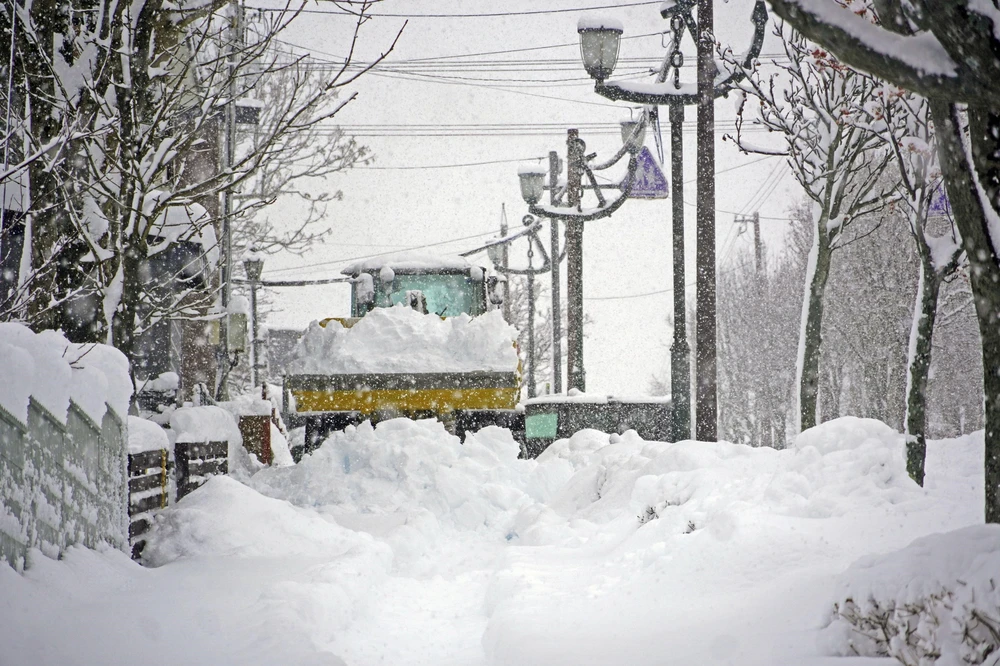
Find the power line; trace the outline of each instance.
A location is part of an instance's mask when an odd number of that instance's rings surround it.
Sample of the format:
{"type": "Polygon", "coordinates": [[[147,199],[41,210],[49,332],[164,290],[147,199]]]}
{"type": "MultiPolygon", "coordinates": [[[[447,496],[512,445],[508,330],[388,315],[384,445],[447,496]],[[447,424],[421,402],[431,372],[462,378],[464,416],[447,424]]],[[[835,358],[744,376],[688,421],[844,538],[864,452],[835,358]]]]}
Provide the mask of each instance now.
{"type": "MultiPolygon", "coordinates": [[[[274,269],[271,273],[294,271],[309,268],[327,266],[335,264],[339,264],[393,254],[396,252],[383,252],[348,258],[344,258],[287,268],[279,269],[274,269]]],[[[461,241],[474,239],[496,234],[495,230],[482,233],[423,245],[406,247],[402,248],[397,252],[404,252],[435,247],[461,241]]]]}
{"type": "MultiPolygon", "coordinates": [[[[631,294],[612,296],[593,296],[589,297],[585,296],[583,300],[599,301],[618,300],[622,300],[646,297],[656,295],[673,293],[674,289],[672,287],[659,290],[635,294],[631,294]]],[[[737,266],[723,271],[718,271],[716,275],[721,275],[729,273],[744,267],[742,266],[737,266]]],[[[696,280],[685,284],[686,288],[696,286],[696,280]]]]}
{"type": "Polygon", "coordinates": [[[611,108],[622,109],[622,105],[569,99],[562,97],[552,96],[511,89],[499,86],[493,86],[461,81],[442,81],[431,78],[423,78],[400,75],[389,74],[375,70],[369,72],[369,76],[440,84],[447,85],[458,85],[491,90],[550,100],[611,108]]]}
{"type": "MultiPolygon", "coordinates": [[[[565,43],[482,52],[423,57],[401,60],[387,60],[382,63],[387,65],[404,64],[418,64],[464,58],[476,58],[484,56],[501,55],[571,47],[579,49],[579,42],[565,43]]],[[[307,47],[283,39],[273,38],[274,42],[307,51],[309,55],[316,53],[337,59],[336,64],[343,64],[344,60],[342,56],[320,50],[307,47]]],[[[622,41],[661,35],[661,31],[638,35],[621,37],[622,41]]],[[[626,57],[623,61],[629,61],[626,57]]]]}
{"type": "Polygon", "coordinates": [[[499,160],[453,164],[426,165],[418,166],[370,166],[352,167],[352,169],[369,170],[412,170],[437,169],[469,167],[510,163],[519,163],[537,160],[548,159],[538,156],[527,158],[499,160]]]}
{"type": "MultiPolygon", "coordinates": [[[[393,123],[377,124],[341,124],[335,125],[319,124],[313,129],[320,134],[343,134],[355,137],[397,137],[412,138],[435,137],[499,137],[522,136],[548,136],[563,135],[567,127],[574,127],[580,129],[583,135],[589,137],[597,136],[620,135],[620,127],[619,123],[601,122],[581,122],[564,121],[555,123],[528,123],[524,122],[504,123],[465,123],[461,124],[425,123],[397,124],[393,123]]],[[[724,133],[730,131],[732,123],[723,121],[716,124],[716,133],[724,133]]],[[[755,163],[775,156],[767,156],[750,163],[755,163]]],[[[695,125],[692,121],[684,125],[690,129],[695,125]]]]}
{"type": "MultiPolygon", "coordinates": [[[[422,18],[493,18],[568,13],[607,9],[615,9],[662,4],[662,0],[653,0],[641,2],[545,10],[531,10],[515,12],[497,12],[477,14],[409,14],[364,12],[364,16],[388,18],[403,18],[407,19],[422,18]]],[[[297,10],[296,13],[361,16],[361,12],[354,12],[341,8],[337,10],[305,9],[297,10]]],[[[245,9],[272,13],[277,12],[288,12],[294,10],[247,6],[245,9]]]]}

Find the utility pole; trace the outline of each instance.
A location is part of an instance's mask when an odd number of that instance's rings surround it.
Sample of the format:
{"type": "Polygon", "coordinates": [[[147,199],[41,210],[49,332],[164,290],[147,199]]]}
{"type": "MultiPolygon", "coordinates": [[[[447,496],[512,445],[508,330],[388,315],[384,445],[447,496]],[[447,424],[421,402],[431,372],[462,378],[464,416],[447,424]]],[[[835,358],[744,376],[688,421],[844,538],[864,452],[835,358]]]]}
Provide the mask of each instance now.
{"type": "Polygon", "coordinates": [[[698,0],[697,71],[697,159],[696,306],[696,438],[701,441],[717,442],[717,391],[716,266],[714,123],[714,82],[715,78],[713,8],[713,0],[698,0]]]}
{"type": "Polygon", "coordinates": [[[752,216],[752,220],[754,228],[755,265],[755,272],[758,278],[759,279],[763,274],[763,266],[762,245],[760,235],[760,221],[759,212],[755,211],[752,216]]]}
{"type": "MultiPolygon", "coordinates": [[[[506,322],[511,323],[510,296],[509,280],[506,285],[502,309],[503,317],[506,322]]],[[[509,257],[508,246],[506,243],[500,249],[500,272],[509,278],[508,270],[509,266],[508,261],[509,257]]],[[[502,210],[500,230],[500,237],[505,238],[508,232],[508,228],[505,208],[505,204],[502,203],[502,210]]]]}
{"type": "Polygon", "coordinates": [[[529,239],[528,252],[527,292],[528,302],[528,352],[527,373],[528,377],[527,388],[528,399],[536,397],[537,393],[535,374],[535,357],[536,353],[534,320],[535,312],[534,277],[533,257],[534,253],[532,245],[529,239]]]}
{"type": "MultiPolygon", "coordinates": [[[[230,373],[229,322],[228,308],[230,304],[233,266],[232,232],[233,196],[232,185],[228,183],[223,193],[222,230],[221,303],[223,312],[222,325],[220,331],[220,354],[219,383],[216,399],[225,400],[229,398],[228,378],[230,373]]],[[[242,43],[242,7],[237,0],[232,3],[231,31],[228,48],[227,69],[229,94],[224,110],[224,142],[221,168],[228,179],[235,160],[236,126],[236,96],[237,92],[235,62],[242,43]]]]}
{"type": "Polygon", "coordinates": [[[683,190],[683,132],[684,104],[670,104],[669,111],[671,142],[672,235],[673,287],[673,341],[671,345],[671,388],[674,434],[675,442],[691,438],[690,349],[687,338],[684,228],[685,224],[683,190]]]}
{"type": "Polygon", "coordinates": [[[763,273],[763,250],[760,235],[759,212],[755,212],[750,215],[736,215],[733,223],[744,225],[752,224],[754,232],[755,273],[755,275],[759,280],[763,273]]]}
{"type": "MultiPolygon", "coordinates": [[[[567,289],[568,311],[567,331],[568,335],[567,364],[567,389],[575,389],[585,392],[585,375],[583,353],[583,222],[570,219],[566,224],[567,264],[567,289]]],[[[585,147],[577,129],[568,129],[567,134],[567,202],[570,207],[580,211],[582,170],[585,147]]]]}
{"type": "MultiPolygon", "coordinates": [[[[553,218],[550,222],[551,228],[552,286],[551,290],[552,308],[552,347],[553,391],[557,394],[562,393],[562,350],[561,339],[562,335],[561,316],[561,293],[559,236],[558,221],[553,218]]],[[[549,151],[549,178],[550,202],[553,206],[557,204],[558,197],[557,193],[561,168],[559,157],[555,151],[549,151]]]]}

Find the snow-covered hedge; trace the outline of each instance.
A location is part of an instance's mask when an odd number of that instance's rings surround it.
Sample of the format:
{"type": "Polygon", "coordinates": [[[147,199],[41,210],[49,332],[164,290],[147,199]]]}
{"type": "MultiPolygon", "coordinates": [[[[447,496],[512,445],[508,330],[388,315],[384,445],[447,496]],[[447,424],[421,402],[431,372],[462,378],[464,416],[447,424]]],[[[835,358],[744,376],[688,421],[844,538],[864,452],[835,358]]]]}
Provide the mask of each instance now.
{"type": "Polygon", "coordinates": [[[822,645],[831,655],[892,656],[906,666],[959,666],[1000,664],[1000,525],[979,525],[922,538],[900,551],[860,559],[839,578],[832,613],[822,635],[822,645]]]}

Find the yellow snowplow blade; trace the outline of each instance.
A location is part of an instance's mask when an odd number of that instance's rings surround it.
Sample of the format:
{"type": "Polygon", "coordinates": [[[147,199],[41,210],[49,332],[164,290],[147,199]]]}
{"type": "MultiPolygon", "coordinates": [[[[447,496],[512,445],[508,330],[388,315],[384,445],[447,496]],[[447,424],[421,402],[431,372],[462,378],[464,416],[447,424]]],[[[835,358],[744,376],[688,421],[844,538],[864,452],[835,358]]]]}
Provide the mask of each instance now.
{"type": "Polygon", "coordinates": [[[343,411],[353,411],[368,415],[379,412],[428,413],[442,414],[458,410],[481,410],[514,409],[518,403],[520,392],[519,375],[513,372],[466,372],[462,373],[441,373],[334,375],[329,376],[311,375],[290,376],[286,378],[286,387],[294,397],[296,413],[343,411]]]}

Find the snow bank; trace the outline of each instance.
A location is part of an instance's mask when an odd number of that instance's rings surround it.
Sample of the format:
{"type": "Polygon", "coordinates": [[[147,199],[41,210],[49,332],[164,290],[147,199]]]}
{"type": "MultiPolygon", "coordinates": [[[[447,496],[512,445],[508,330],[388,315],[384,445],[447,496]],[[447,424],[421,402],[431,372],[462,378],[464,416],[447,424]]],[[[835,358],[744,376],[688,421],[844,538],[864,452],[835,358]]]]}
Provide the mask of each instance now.
{"type": "Polygon", "coordinates": [[[150,451],[172,448],[167,435],[161,427],[152,421],[133,416],[128,416],[128,454],[135,454],[150,451]]]}
{"type": "Polygon", "coordinates": [[[504,321],[498,310],[474,318],[464,315],[444,319],[432,314],[425,315],[401,304],[391,308],[377,308],[367,314],[351,328],[344,328],[331,321],[325,328],[314,322],[301,338],[287,371],[293,374],[322,374],[383,372],[392,373],[415,372],[515,371],[519,365],[515,347],[516,331],[504,321]]]}
{"type": "Polygon", "coordinates": [[[921,490],[902,474],[899,437],[877,421],[837,420],[807,432],[788,450],[753,449],[726,443],[652,443],[634,436],[585,431],[555,444],[536,460],[519,460],[508,432],[488,428],[461,444],[437,423],[399,420],[337,433],[295,467],[261,470],[245,486],[218,476],[160,514],[146,550],[147,563],[167,566],[140,568],[121,558],[127,570],[115,585],[92,585],[76,599],[64,597],[100,576],[100,564],[76,556],[30,568],[23,578],[0,565],[0,587],[10,610],[0,626],[0,640],[17,663],[118,663],[137,650],[165,665],[209,653],[212,663],[338,663],[331,652],[354,664],[713,664],[821,666],[832,662],[817,649],[816,637],[836,598],[868,593],[909,598],[901,589],[972,572],[996,571],[994,527],[954,532],[914,553],[867,560],[835,587],[836,576],[865,554],[893,551],[929,533],[982,522],[983,435],[928,445],[927,486],[921,490]],[[147,632],[147,611],[161,607],[159,631],[147,632]],[[123,634],[142,643],[131,651],[120,646],[123,634]],[[324,654],[299,657],[303,645],[324,654]]]}
{"type": "Polygon", "coordinates": [[[175,505],[158,513],[143,552],[143,563],[153,566],[161,566],[185,557],[228,557],[241,558],[287,556],[328,557],[342,555],[356,548],[366,548],[375,559],[389,560],[387,549],[378,546],[368,537],[343,528],[313,512],[298,510],[287,502],[263,496],[239,482],[224,476],[215,476],[175,505]]]}
{"type": "Polygon", "coordinates": [[[126,417],[133,390],[127,358],[115,348],[100,344],[76,344],[69,342],[60,332],[48,330],[37,334],[19,323],[0,323],[0,405],[13,416],[26,423],[29,395],[64,424],[71,399],[97,424],[101,423],[108,405],[122,418],[126,417]]]}
{"type": "Polygon", "coordinates": [[[862,507],[889,505],[920,496],[919,487],[906,475],[902,436],[876,420],[843,418],[819,426],[800,435],[793,448],[785,451],[731,444],[688,441],[674,443],[646,442],[630,431],[619,437],[585,429],[566,440],[557,441],[538,457],[538,464],[549,469],[563,463],[572,475],[541,514],[532,509],[518,519],[517,533],[530,544],[553,543],[578,537],[577,530],[564,530],[565,521],[583,520],[596,524],[660,521],[657,528],[682,534],[692,523],[698,527],[719,524],[724,531],[731,530],[750,507],[777,515],[807,518],[841,516],[862,507]]]}
{"type": "Polygon", "coordinates": [[[172,434],[172,438],[175,443],[184,443],[218,441],[235,442],[242,445],[242,438],[234,417],[229,412],[218,406],[181,407],[170,414],[170,426],[172,434]]]}
{"type": "Polygon", "coordinates": [[[993,664],[1000,650],[1000,525],[978,525],[921,538],[900,551],[861,558],[839,577],[828,623],[820,637],[820,646],[830,655],[892,656],[906,663],[926,663],[921,659],[940,652],[940,658],[929,660],[942,666],[988,663],[993,664]],[[984,656],[992,653],[993,657],[984,661],[984,656]]]}
{"type": "Polygon", "coordinates": [[[493,427],[468,436],[464,445],[436,420],[411,421],[407,419],[394,419],[372,426],[369,422],[333,434],[322,446],[293,467],[262,470],[250,480],[250,485],[265,495],[286,500],[300,506],[335,506],[338,513],[432,515],[436,523],[467,530],[490,528],[504,530],[515,510],[530,500],[525,491],[524,475],[535,466],[530,462],[517,460],[519,446],[506,430],[493,427]]]}

